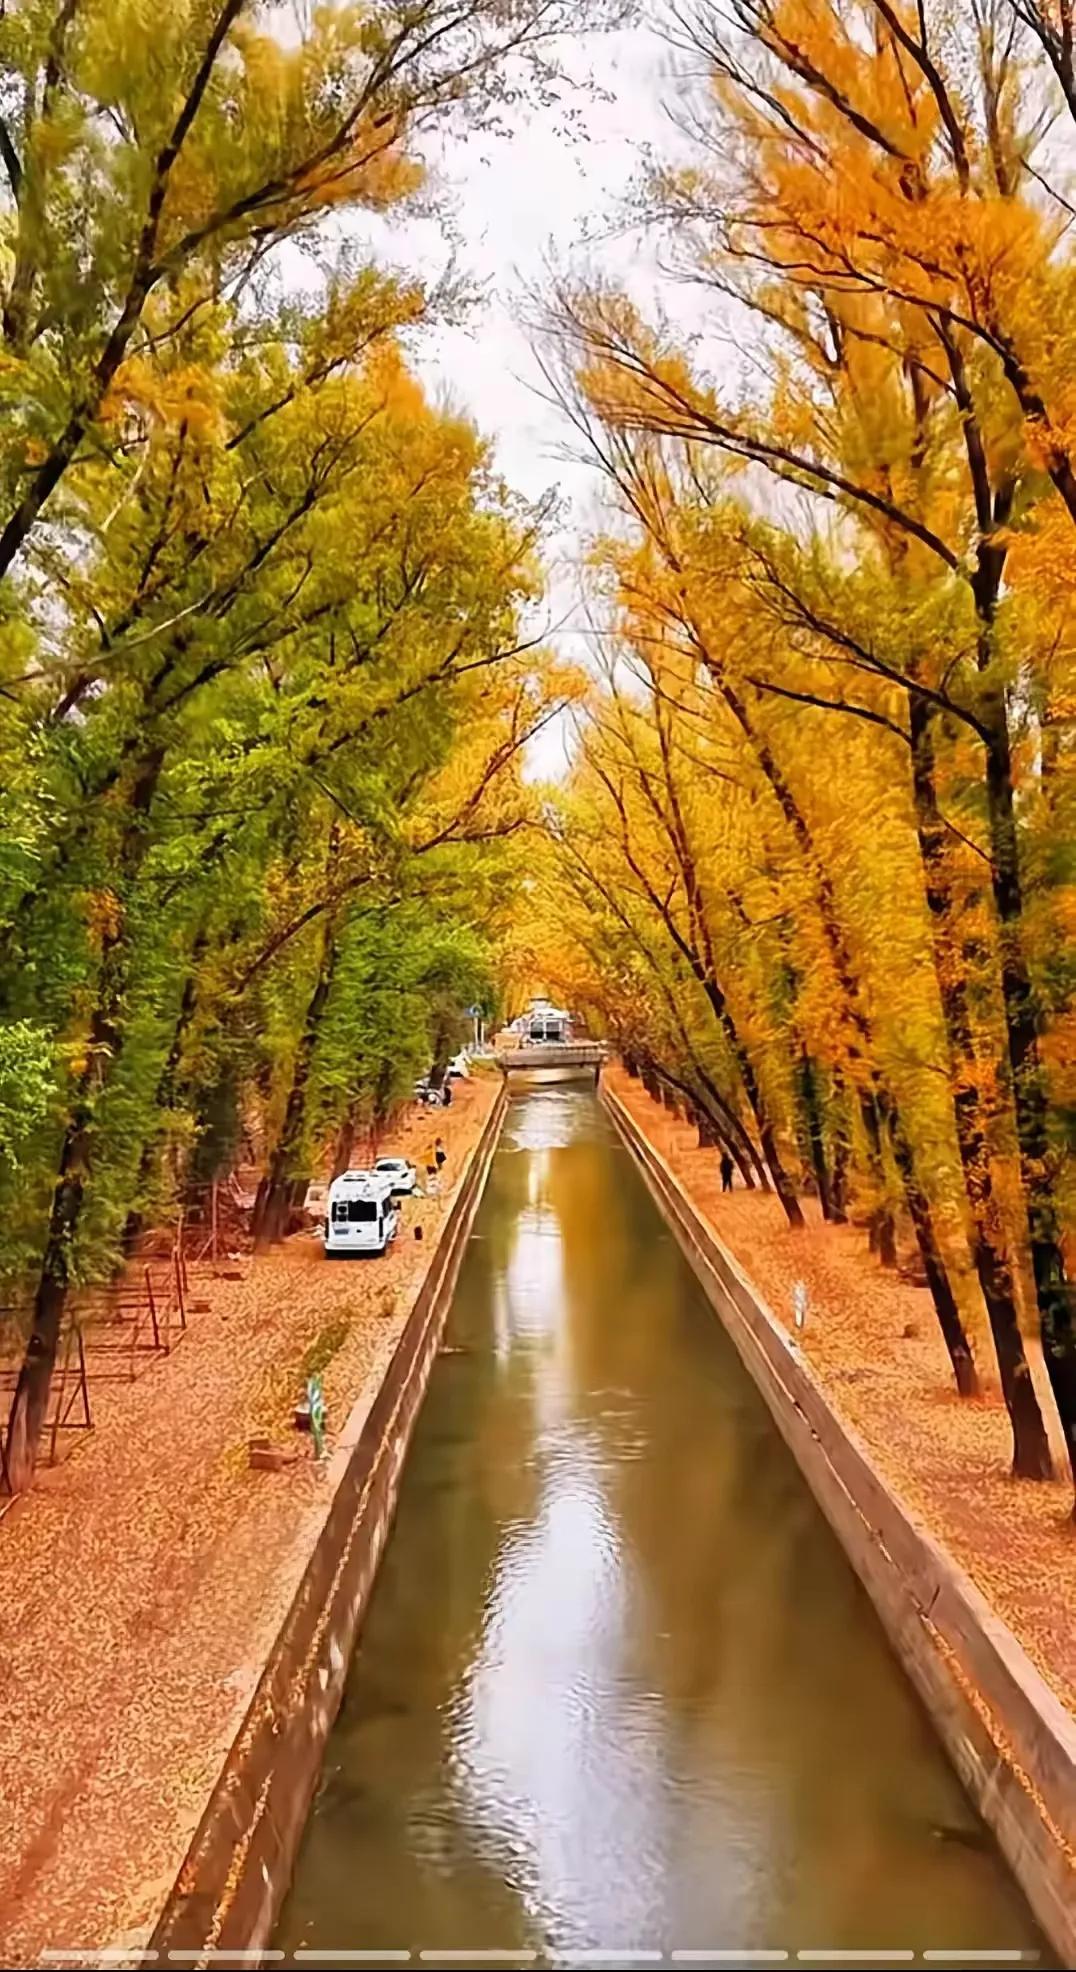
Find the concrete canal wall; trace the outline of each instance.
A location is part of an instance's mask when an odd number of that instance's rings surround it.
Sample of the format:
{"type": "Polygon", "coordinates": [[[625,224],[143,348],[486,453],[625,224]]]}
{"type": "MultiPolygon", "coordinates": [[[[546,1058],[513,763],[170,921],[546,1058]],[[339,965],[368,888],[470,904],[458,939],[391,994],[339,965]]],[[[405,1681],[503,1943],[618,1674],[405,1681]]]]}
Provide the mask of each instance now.
{"type": "Polygon", "coordinates": [[[507,1107],[507,1092],[502,1087],[478,1139],[385,1376],[372,1399],[360,1396],[334,1448],[326,1477],[332,1499],[296,1594],[262,1671],[256,1691],[181,1869],[147,1944],[154,1952],[254,1951],[267,1945],[288,1887],[328,1737],[341,1701],[348,1665],[393,1518],[407,1450],[441,1338],[467,1239],[482,1194],[507,1107]]]}
{"type": "Polygon", "coordinates": [[[884,1481],[862,1440],[836,1413],[814,1371],[612,1089],[602,1088],[606,1108],[684,1251],[868,1594],[972,1801],[994,1835],[1062,1965],[1076,1964],[1076,1725],[1015,1638],[949,1553],[924,1532],[884,1481]]]}

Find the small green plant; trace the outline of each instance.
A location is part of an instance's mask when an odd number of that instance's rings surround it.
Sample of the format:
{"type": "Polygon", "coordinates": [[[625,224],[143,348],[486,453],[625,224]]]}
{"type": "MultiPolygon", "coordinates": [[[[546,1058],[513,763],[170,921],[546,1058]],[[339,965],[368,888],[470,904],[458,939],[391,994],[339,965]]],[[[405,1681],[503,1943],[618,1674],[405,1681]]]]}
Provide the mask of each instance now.
{"type": "Polygon", "coordinates": [[[323,1328],[306,1350],[299,1366],[299,1378],[304,1383],[313,1377],[321,1374],[346,1341],[354,1318],[353,1311],[344,1310],[323,1328]]]}

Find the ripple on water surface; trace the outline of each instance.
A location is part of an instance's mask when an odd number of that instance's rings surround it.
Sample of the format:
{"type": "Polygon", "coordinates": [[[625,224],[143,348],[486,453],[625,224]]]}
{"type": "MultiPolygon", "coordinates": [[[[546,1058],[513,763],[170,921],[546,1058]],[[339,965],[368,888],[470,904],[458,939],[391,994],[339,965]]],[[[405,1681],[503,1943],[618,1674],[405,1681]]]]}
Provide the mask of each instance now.
{"type": "Polygon", "coordinates": [[[449,1357],[436,1368],[410,1454],[397,1514],[277,1943],[331,1951],[485,1952],[594,1953],[613,1966],[631,1951],[752,1951],[1023,1950],[1051,1959],[991,1842],[976,1839],[977,1825],[860,1590],[703,1295],[588,1085],[544,1076],[517,1081],[452,1308],[449,1357]]]}

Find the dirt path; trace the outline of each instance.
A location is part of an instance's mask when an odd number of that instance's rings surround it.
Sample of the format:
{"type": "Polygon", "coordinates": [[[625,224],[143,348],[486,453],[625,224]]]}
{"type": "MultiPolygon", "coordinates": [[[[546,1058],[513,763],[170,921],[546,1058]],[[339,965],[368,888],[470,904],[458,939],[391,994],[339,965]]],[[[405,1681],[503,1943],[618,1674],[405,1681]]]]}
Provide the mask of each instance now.
{"type": "MultiPolygon", "coordinates": [[[[1076,1539],[1068,1482],[1037,1485],[1008,1477],[1011,1441],[1001,1396],[996,1386],[974,1401],[958,1399],[928,1292],[902,1282],[873,1263],[861,1230],[824,1225],[808,1204],[809,1230],[792,1234],[775,1197],[743,1190],[721,1193],[717,1152],[698,1150],[695,1129],[676,1121],[619,1067],[610,1065],[605,1078],[786,1327],[794,1328],[793,1287],[802,1280],[810,1295],[806,1325],[796,1340],[823,1381],[833,1404],[863,1438],[885,1476],[927,1530],[946,1545],[1001,1615],[1067,1707],[1076,1714],[1076,1539]]],[[[976,1353],[984,1369],[989,1361],[981,1340],[976,1353]]]]}
{"type": "Polygon", "coordinates": [[[132,1383],[94,1392],[95,1431],[0,1521],[0,1953],[5,1964],[31,1965],[45,1947],[76,1949],[139,1941],[179,1868],[194,1827],[248,1702],[251,1686],[298,1583],[327,1498],[306,1441],[295,1436],[290,1417],[312,1361],[321,1364],[331,1438],[361,1394],[374,1394],[434,1249],[436,1233],[499,1087],[492,1077],[464,1085],[449,1111],[416,1116],[380,1148],[421,1159],[436,1132],[446,1141],[448,1182],[439,1198],[410,1201],[395,1249],[375,1261],[329,1265],[317,1240],[301,1238],[255,1264],[246,1279],[197,1286],[210,1301],[175,1352],[132,1383]],[[303,1445],[304,1461],[279,1473],[250,1471],[247,1440],[261,1432],[303,1445]]]}

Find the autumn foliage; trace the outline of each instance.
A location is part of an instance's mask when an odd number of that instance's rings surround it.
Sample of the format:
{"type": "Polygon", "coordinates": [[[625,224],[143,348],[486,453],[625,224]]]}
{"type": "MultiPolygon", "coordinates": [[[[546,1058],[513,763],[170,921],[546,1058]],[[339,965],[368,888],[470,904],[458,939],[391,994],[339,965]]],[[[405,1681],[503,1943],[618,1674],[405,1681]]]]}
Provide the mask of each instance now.
{"type": "Polygon", "coordinates": [[[1052,1469],[1043,1406],[1054,1403],[1076,1469],[1076,1289],[1073,1284],[1073,751],[1076,345],[1070,187],[1073,86],[1064,15],[1002,0],[914,8],[884,0],[739,0],[727,11],[688,0],[662,17],[682,66],[678,157],[651,170],[634,217],[661,238],[669,276],[664,316],[647,319],[629,294],[565,280],[549,312],[543,346],[551,388],[611,490],[609,537],[594,546],[594,589],[608,609],[601,688],[592,696],[572,784],[556,820],[576,909],[580,986],[631,1062],[727,1147],[749,1183],[774,1185],[794,1226],[805,1186],[829,1216],[861,1219],[883,1265],[906,1259],[930,1288],[960,1392],[973,1394],[986,1367],[999,1374],[1012,1425],[1014,1472],[1039,1479],[1052,1469]],[[679,295],[690,295],[691,336],[678,329],[679,295]]]}
{"type": "Polygon", "coordinates": [[[451,279],[432,289],[364,247],[363,218],[440,197],[425,175],[430,128],[467,133],[556,95],[558,35],[580,23],[570,0],[389,0],[315,8],[297,27],[245,0],[183,0],[164,16],[113,0],[21,0],[0,18],[0,803],[0,1140],[9,1356],[22,1363],[6,1439],[8,1481],[28,1484],[72,1287],[114,1273],[136,1230],[232,1164],[253,1116],[265,1150],[257,1234],[272,1239],[311,1160],[342,1160],[458,1036],[464,1005],[497,1005],[538,976],[613,1038],[628,1061],[800,1229],[811,1195],[826,1218],[860,1223],[878,1265],[910,1269],[929,1291],[962,1397],[999,1378],[1021,1479],[1049,1474],[1051,1406],[1076,1465],[1074,808],[1076,397],[1072,21],[1038,0],[673,0],[654,16],[674,55],[679,137],[645,175],[628,219],[656,239],[667,276],[660,314],[601,282],[564,279],[547,304],[542,357],[570,435],[605,478],[608,522],[588,555],[596,657],[587,691],[528,636],[547,515],[512,495],[470,424],[426,399],[408,363],[408,343],[460,300],[451,279]],[[569,780],[544,798],[521,771],[530,736],[570,705],[578,736],[569,780]]]}
{"type": "Polygon", "coordinates": [[[363,245],[368,216],[426,197],[422,139],[434,127],[467,135],[523,99],[547,101],[559,86],[554,39],[571,14],[561,0],[382,0],[293,11],[232,0],[181,0],[165,11],[121,0],[20,0],[0,18],[0,804],[0,1207],[4,1218],[3,1359],[18,1368],[2,1477],[17,1491],[29,1483],[73,1288],[114,1275],[140,1226],[170,1213],[238,1159],[253,1128],[268,1166],[256,1210],[260,1239],[280,1231],[294,1185],[386,1119],[416,1076],[460,1044],[464,1006],[495,1001],[495,935],[533,803],[519,772],[525,744],[573,688],[520,628],[539,586],[544,514],[512,496],[473,427],[427,400],[408,366],[405,341],[457,303],[452,281],[427,287],[363,245]]]}

